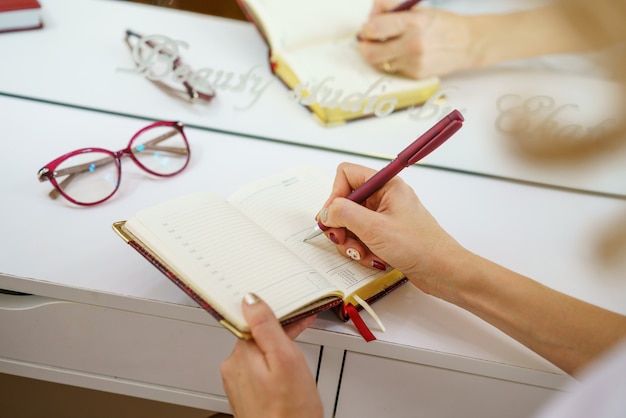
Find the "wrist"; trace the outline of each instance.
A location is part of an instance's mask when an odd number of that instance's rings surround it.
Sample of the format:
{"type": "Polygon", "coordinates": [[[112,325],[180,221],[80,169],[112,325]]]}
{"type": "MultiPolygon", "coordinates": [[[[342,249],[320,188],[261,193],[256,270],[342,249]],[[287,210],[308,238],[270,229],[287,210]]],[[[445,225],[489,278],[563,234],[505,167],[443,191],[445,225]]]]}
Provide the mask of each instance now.
{"type": "Polygon", "coordinates": [[[520,48],[524,42],[520,46],[520,40],[516,40],[515,34],[512,34],[512,29],[508,26],[517,24],[514,20],[513,15],[503,14],[499,15],[480,15],[468,16],[468,25],[472,40],[468,56],[468,68],[481,68],[493,65],[507,60],[516,58],[525,54],[520,48]]]}
{"type": "Polygon", "coordinates": [[[546,7],[501,14],[489,14],[468,16],[468,23],[472,40],[469,55],[469,64],[471,68],[485,67],[509,60],[523,59],[547,54],[566,53],[586,51],[594,47],[581,33],[563,14],[561,9],[555,6],[546,7]]]}
{"type": "Polygon", "coordinates": [[[476,296],[477,280],[483,276],[481,272],[482,258],[460,246],[458,251],[448,253],[448,256],[441,274],[436,291],[436,296],[448,302],[463,308],[468,309],[476,296]],[[454,259],[454,263],[449,261],[454,259]]]}
{"type": "Polygon", "coordinates": [[[451,238],[439,241],[437,248],[433,248],[428,257],[415,257],[416,263],[409,271],[405,273],[411,282],[422,291],[430,295],[460,306],[464,305],[463,301],[475,275],[476,263],[477,256],[463,247],[451,238]],[[424,260],[428,260],[425,264],[424,260]]]}
{"type": "Polygon", "coordinates": [[[491,28],[492,23],[489,20],[489,16],[478,15],[478,16],[467,16],[468,31],[470,36],[469,48],[467,58],[467,68],[479,68],[487,66],[494,62],[494,56],[498,54],[494,50],[494,45],[490,36],[493,32],[491,28]]]}

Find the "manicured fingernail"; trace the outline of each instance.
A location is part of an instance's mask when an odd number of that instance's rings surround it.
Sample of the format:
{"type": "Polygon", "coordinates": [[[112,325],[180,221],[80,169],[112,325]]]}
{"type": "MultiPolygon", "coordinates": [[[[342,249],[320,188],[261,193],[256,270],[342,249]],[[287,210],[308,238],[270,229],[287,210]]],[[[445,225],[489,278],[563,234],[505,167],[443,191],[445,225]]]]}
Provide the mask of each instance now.
{"type": "Polygon", "coordinates": [[[321,223],[324,225],[327,220],[328,212],[328,208],[324,208],[319,212],[318,217],[321,223]]]}
{"type": "Polygon", "coordinates": [[[245,303],[249,305],[253,305],[260,301],[259,297],[256,294],[252,293],[246,293],[248,294],[244,295],[244,299],[245,303]]]}
{"type": "Polygon", "coordinates": [[[329,235],[329,239],[334,243],[338,245],[339,243],[339,242],[335,234],[334,233],[330,233],[329,235]]]}
{"type": "Polygon", "coordinates": [[[386,264],[381,262],[377,260],[373,260],[372,263],[372,267],[379,270],[383,270],[382,271],[386,270],[386,264]]]}
{"type": "Polygon", "coordinates": [[[357,250],[353,248],[349,248],[346,250],[346,254],[352,259],[357,261],[361,259],[361,255],[358,250],[357,250]]]}

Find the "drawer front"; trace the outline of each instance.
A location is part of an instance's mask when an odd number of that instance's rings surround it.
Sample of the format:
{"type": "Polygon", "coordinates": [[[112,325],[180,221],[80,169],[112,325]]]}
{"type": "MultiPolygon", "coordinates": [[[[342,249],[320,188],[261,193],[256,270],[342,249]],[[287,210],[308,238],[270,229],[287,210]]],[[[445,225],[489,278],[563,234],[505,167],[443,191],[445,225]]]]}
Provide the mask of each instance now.
{"type": "MultiPolygon", "coordinates": [[[[224,396],[219,369],[222,361],[229,355],[236,340],[232,334],[220,326],[194,323],[119,310],[34,296],[18,296],[0,295],[0,357],[72,370],[137,381],[215,395],[224,396]]],[[[315,374],[319,358],[319,346],[299,343],[311,370],[315,374]]]]}
{"type": "Polygon", "coordinates": [[[355,353],[349,351],[346,355],[337,404],[336,417],[340,418],[357,416],[361,418],[400,417],[425,417],[429,418],[446,417],[489,417],[526,418],[530,416],[548,399],[559,391],[551,389],[412,363],[355,353]]]}

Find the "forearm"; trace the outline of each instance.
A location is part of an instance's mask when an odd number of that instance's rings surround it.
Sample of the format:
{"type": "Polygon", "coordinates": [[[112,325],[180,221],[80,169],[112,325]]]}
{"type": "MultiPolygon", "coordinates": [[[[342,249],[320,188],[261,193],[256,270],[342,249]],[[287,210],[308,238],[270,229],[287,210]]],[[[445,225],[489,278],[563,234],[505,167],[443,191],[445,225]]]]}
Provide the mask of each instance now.
{"type": "Polygon", "coordinates": [[[509,60],[526,58],[547,54],[584,52],[604,46],[584,35],[565,15],[559,6],[548,6],[542,8],[497,15],[478,15],[470,17],[474,41],[472,45],[471,55],[474,67],[482,67],[509,60]]]}
{"type": "Polygon", "coordinates": [[[473,254],[468,254],[466,260],[461,264],[462,272],[456,272],[455,287],[443,293],[443,297],[485,320],[570,374],[575,373],[594,359],[598,357],[608,348],[626,336],[626,317],[600,308],[556,291],[541,284],[473,254]]]}

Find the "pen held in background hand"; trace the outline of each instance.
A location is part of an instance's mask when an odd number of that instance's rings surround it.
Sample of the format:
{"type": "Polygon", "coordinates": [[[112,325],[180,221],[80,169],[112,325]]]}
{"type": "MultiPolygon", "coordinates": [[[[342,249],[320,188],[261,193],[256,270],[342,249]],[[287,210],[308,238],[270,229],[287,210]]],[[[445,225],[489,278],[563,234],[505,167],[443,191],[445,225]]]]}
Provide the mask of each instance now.
{"type": "Polygon", "coordinates": [[[420,2],[422,0],[409,0],[402,2],[394,8],[389,11],[390,12],[397,12],[404,11],[408,10],[420,2]]]}
{"type": "MultiPolygon", "coordinates": [[[[360,204],[373,194],[394,177],[403,169],[414,164],[432,152],[442,144],[461,128],[464,119],[461,113],[457,110],[453,110],[401,152],[397,156],[395,159],[347,196],[348,199],[360,204]]],[[[304,243],[319,235],[328,228],[319,222],[304,239],[304,243]]]]}

